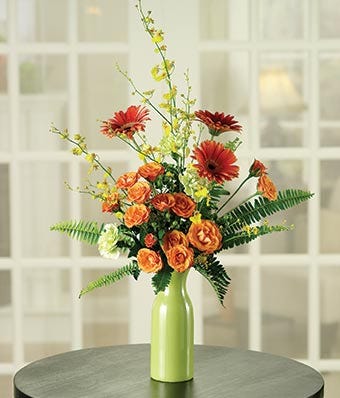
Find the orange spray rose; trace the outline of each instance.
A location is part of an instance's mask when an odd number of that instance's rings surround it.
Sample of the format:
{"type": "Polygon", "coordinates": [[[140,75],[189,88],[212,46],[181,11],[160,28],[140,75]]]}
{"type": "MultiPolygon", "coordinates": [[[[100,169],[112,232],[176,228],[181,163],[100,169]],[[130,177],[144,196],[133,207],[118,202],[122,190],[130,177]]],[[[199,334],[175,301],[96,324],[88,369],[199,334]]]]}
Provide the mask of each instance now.
{"type": "Polygon", "coordinates": [[[131,186],[128,190],[128,194],[127,198],[131,201],[137,203],[145,203],[149,198],[151,194],[151,188],[148,182],[138,182],[131,186]]]}
{"type": "Polygon", "coordinates": [[[140,225],[148,221],[150,213],[150,209],[148,208],[143,204],[137,204],[130,206],[126,211],[124,217],[124,221],[125,225],[129,228],[131,228],[134,226],[140,225]]]}
{"type": "Polygon", "coordinates": [[[166,253],[166,254],[169,266],[173,268],[175,271],[179,272],[183,272],[193,265],[194,259],[194,254],[193,249],[183,245],[178,245],[173,247],[166,253]]]}
{"type": "Polygon", "coordinates": [[[212,253],[217,250],[221,248],[222,240],[222,236],[218,227],[215,223],[209,220],[201,220],[201,222],[191,224],[187,235],[190,243],[193,246],[199,250],[206,253],[212,253]]]}
{"type": "Polygon", "coordinates": [[[176,193],[173,195],[175,200],[175,203],[173,207],[172,206],[172,211],[177,215],[184,218],[188,218],[191,217],[195,210],[196,206],[195,202],[188,196],[185,194],[181,192],[182,193],[176,193]]]}
{"type": "Polygon", "coordinates": [[[147,273],[156,272],[158,272],[163,266],[162,260],[159,254],[156,252],[147,248],[143,248],[138,251],[137,256],[137,262],[140,269],[147,273]]]}
{"type": "Polygon", "coordinates": [[[146,179],[150,181],[155,181],[155,180],[159,175],[164,174],[165,169],[164,168],[160,163],[155,162],[151,162],[143,165],[139,167],[138,171],[139,175],[146,179]]]}
{"type": "Polygon", "coordinates": [[[182,232],[177,230],[173,230],[166,233],[163,238],[162,247],[163,251],[166,252],[175,246],[180,245],[186,246],[187,247],[189,246],[189,242],[186,235],[182,232]]]}
{"type": "Polygon", "coordinates": [[[260,194],[264,197],[272,201],[277,199],[277,191],[275,186],[271,179],[266,175],[263,175],[258,179],[257,190],[262,193],[260,194]]]}

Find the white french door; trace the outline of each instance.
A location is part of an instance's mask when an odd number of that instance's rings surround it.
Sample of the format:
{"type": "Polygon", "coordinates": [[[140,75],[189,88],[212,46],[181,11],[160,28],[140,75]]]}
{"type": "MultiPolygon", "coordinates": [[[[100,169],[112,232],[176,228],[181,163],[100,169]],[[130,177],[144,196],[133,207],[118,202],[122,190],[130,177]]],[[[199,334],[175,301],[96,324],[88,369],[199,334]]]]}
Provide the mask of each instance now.
{"type": "MultiPolygon", "coordinates": [[[[340,121],[338,107],[340,100],[340,17],[336,0],[197,0],[165,2],[144,0],[145,9],[152,9],[157,24],[165,30],[169,56],[177,60],[176,77],[179,88],[183,82],[183,73],[188,66],[198,108],[234,114],[244,127],[241,139],[243,143],[238,155],[242,172],[246,174],[251,161],[256,157],[268,165],[271,176],[279,188],[302,187],[317,193],[309,203],[275,218],[295,224],[295,231],[271,236],[221,255],[233,281],[223,309],[208,286],[199,276],[188,281],[195,308],[196,343],[223,345],[262,350],[299,359],[321,370],[326,378],[326,398],[338,397],[340,389],[340,241],[337,231],[340,220],[340,121]]],[[[99,120],[137,101],[127,83],[114,68],[115,61],[130,72],[138,86],[145,90],[155,87],[149,72],[157,58],[141,26],[132,0],[0,0],[0,391],[10,398],[12,374],[25,363],[55,353],[88,346],[147,342],[149,338],[149,316],[153,293],[147,276],[139,281],[125,280],[115,286],[98,290],[78,300],[78,292],[85,283],[115,266],[123,265],[123,259],[115,263],[99,258],[96,250],[49,231],[50,224],[63,219],[109,219],[100,215],[99,203],[64,188],[65,179],[75,188],[87,178],[86,164],[71,155],[65,143],[48,133],[50,122],[87,136],[88,146],[113,168],[116,174],[136,168],[138,161],[124,146],[108,141],[98,134],[99,120]]],[[[155,141],[160,131],[158,121],[151,121],[148,133],[155,141]]]]}

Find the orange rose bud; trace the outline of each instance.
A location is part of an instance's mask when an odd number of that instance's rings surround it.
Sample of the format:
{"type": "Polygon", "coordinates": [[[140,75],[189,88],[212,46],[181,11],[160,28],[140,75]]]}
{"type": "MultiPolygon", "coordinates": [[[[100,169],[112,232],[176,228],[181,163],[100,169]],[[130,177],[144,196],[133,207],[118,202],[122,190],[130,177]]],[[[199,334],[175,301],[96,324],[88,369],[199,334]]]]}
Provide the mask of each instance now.
{"type": "Polygon", "coordinates": [[[264,174],[259,178],[257,186],[257,190],[261,193],[262,196],[272,201],[277,199],[277,191],[275,186],[271,179],[266,175],[264,174]]]}
{"type": "Polygon", "coordinates": [[[139,167],[138,171],[139,175],[146,179],[150,181],[155,181],[158,176],[162,174],[164,174],[165,169],[164,168],[160,163],[155,162],[151,162],[143,165],[139,167]]]}
{"type": "Polygon", "coordinates": [[[127,194],[128,192],[127,199],[131,201],[137,203],[145,203],[149,198],[151,194],[151,188],[148,182],[138,182],[131,186],[128,190],[127,194]]]}
{"type": "Polygon", "coordinates": [[[260,161],[255,159],[249,170],[249,174],[254,177],[260,177],[265,174],[267,169],[265,165],[261,162],[260,161]]]}
{"type": "Polygon", "coordinates": [[[193,265],[194,261],[194,253],[192,248],[187,247],[183,245],[177,245],[172,248],[166,253],[167,259],[169,266],[173,268],[175,271],[179,272],[183,272],[193,265]]]}
{"type": "Polygon", "coordinates": [[[117,192],[114,192],[109,195],[108,196],[102,204],[102,212],[112,212],[119,209],[119,196],[117,192]]]}
{"type": "Polygon", "coordinates": [[[140,269],[146,273],[157,272],[163,267],[161,256],[156,252],[147,248],[143,248],[138,251],[137,256],[137,262],[140,269]]]}
{"type": "Polygon", "coordinates": [[[144,243],[146,246],[146,247],[150,248],[154,246],[157,241],[157,239],[152,233],[148,233],[145,237],[144,239],[144,243]]]}
{"type": "Polygon", "coordinates": [[[222,236],[220,231],[217,225],[213,222],[209,220],[201,220],[201,223],[192,223],[187,234],[190,244],[196,248],[201,251],[209,254],[221,248],[222,242],[222,236]]]}
{"type": "Polygon", "coordinates": [[[173,195],[169,193],[165,193],[161,194],[157,194],[151,201],[152,204],[157,210],[162,211],[168,210],[172,208],[175,204],[175,199],[173,195]]]}
{"type": "Polygon", "coordinates": [[[134,185],[138,180],[138,174],[135,172],[127,172],[119,177],[117,180],[116,185],[117,188],[124,189],[128,188],[134,185]]]}
{"type": "Polygon", "coordinates": [[[150,213],[150,209],[148,208],[143,204],[137,204],[130,206],[126,211],[124,217],[124,221],[125,225],[129,228],[140,225],[148,221],[150,213]]]}
{"type": "Polygon", "coordinates": [[[177,230],[173,230],[166,233],[163,238],[162,244],[162,248],[164,252],[166,252],[175,246],[180,245],[186,246],[187,247],[189,246],[189,242],[187,236],[182,232],[177,230]]]}
{"type": "Polygon", "coordinates": [[[184,218],[188,218],[191,217],[195,210],[196,206],[195,202],[188,196],[186,194],[182,193],[176,193],[173,195],[175,200],[175,204],[172,208],[172,211],[177,215],[184,218]]]}

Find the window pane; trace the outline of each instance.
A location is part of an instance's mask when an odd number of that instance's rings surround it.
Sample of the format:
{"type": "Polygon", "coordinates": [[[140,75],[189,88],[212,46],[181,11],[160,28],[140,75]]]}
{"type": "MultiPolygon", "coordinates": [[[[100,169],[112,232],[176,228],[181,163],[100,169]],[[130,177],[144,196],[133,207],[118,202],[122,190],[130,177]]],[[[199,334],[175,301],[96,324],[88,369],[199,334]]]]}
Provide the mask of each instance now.
{"type": "Polygon", "coordinates": [[[340,299],[339,283],[340,273],[340,267],[330,266],[325,267],[320,267],[320,307],[321,329],[321,358],[340,358],[340,317],[339,313],[340,299]]]}
{"type": "Polygon", "coordinates": [[[323,372],[322,376],[323,376],[325,383],[325,397],[330,398],[338,398],[340,395],[340,372],[332,371],[334,372],[328,371],[327,372],[323,372]]]}
{"type": "Polygon", "coordinates": [[[12,362],[12,347],[13,325],[13,311],[11,299],[11,272],[8,270],[2,270],[0,273],[0,326],[1,324],[0,333],[0,362],[12,362]]]}
{"type": "MultiPolygon", "coordinates": [[[[96,289],[95,291],[82,297],[83,319],[83,337],[84,347],[102,346],[106,345],[123,344],[128,344],[128,319],[129,315],[128,288],[128,279],[126,278],[110,286],[96,289]]],[[[107,269],[91,270],[83,270],[83,286],[103,275],[107,274],[113,271],[111,267],[107,269]]]]}
{"type": "MultiPolygon", "coordinates": [[[[308,230],[307,203],[303,203],[286,211],[278,213],[268,218],[270,224],[273,225],[279,224],[294,225],[293,230],[280,232],[273,232],[272,234],[261,237],[260,241],[261,250],[264,254],[275,253],[303,253],[307,252],[308,230]]],[[[278,190],[284,190],[289,188],[300,189],[307,189],[307,177],[308,173],[302,161],[298,160],[282,160],[276,161],[265,162],[268,168],[268,174],[275,184],[278,190]]]]}
{"type": "Polygon", "coordinates": [[[79,39],[82,41],[106,41],[108,42],[117,41],[128,42],[128,9],[129,3],[125,0],[78,0],[78,13],[79,39]]]}
{"type": "Polygon", "coordinates": [[[200,0],[200,34],[202,40],[223,40],[227,39],[236,40],[247,40],[249,35],[249,20],[249,5],[248,0],[200,0]]]}
{"type": "Polygon", "coordinates": [[[319,18],[319,24],[320,38],[330,39],[333,38],[340,38],[340,28],[339,24],[340,16],[340,10],[338,0],[318,0],[319,12],[318,11],[319,18]]]}
{"type": "Polygon", "coordinates": [[[66,190],[63,182],[68,179],[68,167],[64,164],[57,164],[53,162],[41,162],[34,164],[23,162],[20,169],[21,185],[22,192],[25,192],[25,206],[21,208],[21,218],[22,222],[21,229],[21,234],[22,254],[26,257],[43,257],[64,256],[69,254],[69,239],[60,233],[56,232],[50,232],[50,226],[60,221],[69,219],[69,206],[68,201],[71,194],[66,190]]]}
{"type": "Polygon", "coordinates": [[[308,275],[307,268],[287,266],[280,267],[263,267],[261,271],[261,284],[262,326],[262,349],[267,352],[295,358],[307,358],[307,319],[308,307],[307,303],[308,291],[308,275]]]}
{"type": "Polygon", "coordinates": [[[86,136],[89,148],[97,148],[108,149],[108,145],[113,149],[126,149],[126,145],[119,140],[108,141],[108,138],[99,133],[101,124],[97,119],[105,120],[113,116],[113,112],[121,110],[126,110],[128,102],[128,85],[126,79],[115,69],[114,65],[117,60],[123,70],[127,70],[127,56],[115,54],[117,55],[80,55],[79,86],[80,110],[81,117],[80,122],[80,127],[82,134],[86,136]]]}
{"type": "Polygon", "coordinates": [[[213,345],[218,345],[234,347],[248,348],[248,308],[249,290],[248,286],[249,280],[249,273],[248,268],[227,267],[227,271],[232,280],[230,287],[224,302],[225,308],[218,302],[216,295],[211,286],[208,282],[204,280],[203,289],[203,316],[204,344],[213,345]]]}
{"type": "Polygon", "coordinates": [[[67,124],[67,111],[68,93],[66,56],[56,55],[40,55],[30,56],[22,56],[20,60],[20,90],[21,94],[20,99],[20,124],[21,128],[20,133],[20,142],[22,149],[29,150],[33,150],[60,149],[65,147],[65,142],[55,138],[48,131],[52,121],[58,128],[64,128],[67,124]]]}
{"type": "Polygon", "coordinates": [[[68,0],[18,0],[18,21],[17,26],[19,39],[28,42],[39,42],[44,41],[50,42],[67,41],[68,26],[68,0]]]}
{"type": "MultiPolygon", "coordinates": [[[[7,91],[7,56],[3,54],[0,54],[0,132],[0,152],[5,151],[9,149],[10,140],[9,119],[9,109],[7,91]]],[[[0,37],[0,43],[1,41],[1,35],[0,37]]],[[[1,5],[0,8],[1,11],[1,5]]]]}
{"type": "MultiPolygon", "coordinates": [[[[235,115],[235,117],[243,127],[244,133],[241,138],[243,142],[242,147],[244,149],[248,142],[249,136],[247,127],[249,123],[249,76],[248,63],[249,57],[247,53],[243,52],[206,52],[201,55],[201,86],[200,105],[201,109],[207,109],[212,112],[223,112],[227,114],[235,115]]],[[[220,141],[232,139],[236,136],[229,133],[221,136],[220,141]]]]}
{"type": "MultiPolygon", "coordinates": [[[[106,223],[119,222],[112,214],[106,213],[102,213],[101,206],[101,201],[97,200],[93,200],[90,195],[82,195],[81,200],[81,218],[85,220],[92,220],[98,222],[99,224],[106,223]]],[[[104,173],[101,171],[96,171],[89,175],[88,172],[88,163],[82,167],[81,174],[81,184],[85,185],[91,182],[95,184],[99,181],[103,180],[104,173]]],[[[115,178],[126,172],[131,171],[128,167],[128,162],[122,162],[110,163],[102,162],[106,165],[112,167],[112,173],[115,178]]],[[[100,256],[98,250],[97,245],[90,245],[85,243],[81,243],[81,251],[83,256],[100,256]]]]}
{"type": "Polygon", "coordinates": [[[340,102],[340,58],[334,58],[330,59],[320,59],[320,77],[319,81],[320,89],[320,117],[324,120],[339,120],[339,114],[338,105],[340,102]]]}
{"type": "Polygon", "coordinates": [[[9,169],[8,165],[4,164],[0,164],[0,257],[6,257],[10,256],[10,218],[9,195],[9,169]]]}
{"type": "Polygon", "coordinates": [[[23,273],[23,286],[22,299],[24,315],[23,319],[24,341],[24,357],[27,362],[70,350],[71,328],[71,323],[69,271],[56,269],[25,269],[23,273]]]}
{"type": "Polygon", "coordinates": [[[340,243],[339,234],[335,232],[338,228],[340,221],[340,205],[339,201],[340,189],[340,179],[339,174],[340,164],[340,160],[332,160],[328,161],[322,161],[320,171],[321,198],[320,219],[320,249],[321,253],[340,253],[340,243]]]}
{"type": "Polygon", "coordinates": [[[320,128],[320,145],[323,146],[340,146],[340,122],[338,127],[326,127],[320,128]]]}
{"type": "Polygon", "coordinates": [[[13,381],[12,376],[6,375],[1,375],[0,378],[0,390],[2,394],[2,398],[12,398],[13,396],[13,381]]]}
{"type": "Polygon", "coordinates": [[[288,0],[260,0],[260,37],[267,40],[276,40],[299,39],[303,38],[304,32],[304,1],[288,0]]]}
{"type": "Polygon", "coordinates": [[[7,1],[3,0],[0,3],[0,43],[3,42],[5,42],[7,39],[7,1]]]}
{"type": "Polygon", "coordinates": [[[305,126],[303,117],[306,106],[304,99],[304,92],[303,83],[304,79],[303,65],[301,59],[291,58],[287,59],[277,58],[273,53],[272,56],[262,56],[261,60],[259,82],[260,108],[261,134],[261,145],[265,147],[292,146],[299,146],[303,145],[303,134],[305,126]]]}

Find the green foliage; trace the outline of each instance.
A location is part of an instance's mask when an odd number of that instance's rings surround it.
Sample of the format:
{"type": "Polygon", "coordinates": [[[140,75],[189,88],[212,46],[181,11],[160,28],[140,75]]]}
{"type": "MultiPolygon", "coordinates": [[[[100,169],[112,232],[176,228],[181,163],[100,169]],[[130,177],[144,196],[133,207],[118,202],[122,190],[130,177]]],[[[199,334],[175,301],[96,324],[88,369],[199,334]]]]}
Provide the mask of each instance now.
{"type": "Polygon", "coordinates": [[[195,268],[200,274],[206,278],[214,290],[220,303],[224,305],[223,303],[224,297],[227,291],[228,286],[231,281],[224,267],[214,255],[208,257],[206,264],[195,264],[195,268]]]}
{"type": "Polygon", "coordinates": [[[169,284],[171,279],[172,271],[173,271],[170,267],[166,265],[166,266],[152,277],[152,284],[154,291],[155,294],[160,293],[158,292],[164,291],[169,284]]]}
{"type": "Polygon", "coordinates": [[[222,249],[230,249],[237,246],[248,243],[253,240],[259,237],[270,233],[275,232],[287,231],[292,228],[282,225],[278,225],[272,226],[265,224],[258,226],[245,228],[239,232],[235,232],[229,235],[223,237],[222,245],[222,249]]]}
{"type": "Polygon", "coordinates": [[[66,221],[60,222],[50,227],[50,230],[57,231],[65,233],[71,237],[78,240],[83,241],[87,243],[92,245],[97,244],[99,238],[104,227],[103,223],[99,228],[97,222],[87,221],[79,220],[81,221],[66,221]]]}
{"type": "Polygon", "coordinates": [[[136,260],[132,260],[130,263],[114,271],[109,274],[104,275],[100,277],[96,280],[91,282],[83,289],[80,291],[79,298],[85,294],[97,288],[110,285],[118,281],[127,276],[133,276],[137,280],[139,276],[140,272],[138,265],[136,260]]]}
{"type": "Polygon", "coordinates": [[[260,197],[254,201],[254,204],[249,201],[237,207],[223,217],[223,234],[231,235],[235,232],[239,230],[245,225],[249,225],[273,214],[280,211],[286,210],[303,202],[309,199],[314,195],[313,193],[296,189],[289,189],[284,191],[279,191],[277,200],[271,201],[262,197],[260,197]]]}

